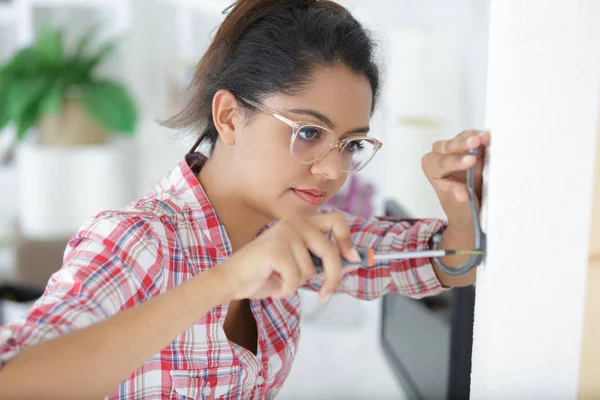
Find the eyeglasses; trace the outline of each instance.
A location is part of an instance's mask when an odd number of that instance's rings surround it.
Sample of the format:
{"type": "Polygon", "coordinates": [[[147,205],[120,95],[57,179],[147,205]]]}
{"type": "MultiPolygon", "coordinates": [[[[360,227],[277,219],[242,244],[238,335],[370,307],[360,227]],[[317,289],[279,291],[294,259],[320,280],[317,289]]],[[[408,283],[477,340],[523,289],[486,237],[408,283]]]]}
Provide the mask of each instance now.
{"type": "Polygon", "coordinates": [[[377,139],[365,136],[347,138],[338,141],[335,135],[330,129],[311,123],[293,121],[283,116],[278,112],[250,99],[239,97],[247,104],[274,117],[292,128],[292,134],[290,144],[290,151],[293,157],[303,164],[313,164],[321,160],[335,149],[340,149],[340,159],[342,170],[347,173],[357,172],[364,168],[372,159],[383,144],[377,139]]]}

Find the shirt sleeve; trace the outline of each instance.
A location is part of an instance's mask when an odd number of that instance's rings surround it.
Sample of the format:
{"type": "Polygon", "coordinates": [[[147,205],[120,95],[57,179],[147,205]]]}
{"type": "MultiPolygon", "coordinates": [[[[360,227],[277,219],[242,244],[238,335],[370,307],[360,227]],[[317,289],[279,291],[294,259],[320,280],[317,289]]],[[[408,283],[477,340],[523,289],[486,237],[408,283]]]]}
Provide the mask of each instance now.
{"type": "MultiPolygon", "coordinates": [[[[416,299],[439,294],[452,288],[442,287],[429,258],[418,258],[398,261],[376,262],[373,267],[362,267],[354,271],[344,274],[336,293],[345,293],[357,298],[365,300],[372,300],[380,297],[389,292],[393,292],[416,299]]],[[[431,238],[438,232],[442,232],[446,227],[445,221],[433,219],[417,219],[378,217],[366,219],[343,213],[349,226],[353,243],[358,249],[366,249],[373,248],[377,253],[417,251],[430,249],[431,238]]],[[[319,290],[323,282],[323,276],[308,281],[305,287],[314,290],[319,290]]]]}
{"type": "Polygon", "coordinates": [[[120,311],[131,307],[149,298],[160,283],[160,272],[162,261],[160,245],[149,224],[138,217],[128,218],[111,216],[99,219],[91,223],[71,239],[67,245],[62,267],[52,275],[41,298],[34,303],[23,320],[0,327],[0,368],[13,358],[23,349],[53,338],[96,323],[120,311]]]}

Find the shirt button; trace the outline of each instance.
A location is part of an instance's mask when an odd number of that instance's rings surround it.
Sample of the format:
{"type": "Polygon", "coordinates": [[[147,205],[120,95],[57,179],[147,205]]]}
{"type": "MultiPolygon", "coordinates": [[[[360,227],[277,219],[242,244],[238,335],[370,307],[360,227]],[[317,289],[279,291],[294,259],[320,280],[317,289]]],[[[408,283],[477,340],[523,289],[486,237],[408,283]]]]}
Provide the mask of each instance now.
{"type": "Polygon", "coordinates": [[[258,385],[262,385],[264,382],[264,380],[262,376],[259,376],[256,381],[257,386],[258,385]]]}
{"type": "Polygon", "coordinates": [[[208,386],[206,386],[202,391],[202,392],[204,396],[208,396],[210,395],[212,391],[210,387],[208,386]]]}

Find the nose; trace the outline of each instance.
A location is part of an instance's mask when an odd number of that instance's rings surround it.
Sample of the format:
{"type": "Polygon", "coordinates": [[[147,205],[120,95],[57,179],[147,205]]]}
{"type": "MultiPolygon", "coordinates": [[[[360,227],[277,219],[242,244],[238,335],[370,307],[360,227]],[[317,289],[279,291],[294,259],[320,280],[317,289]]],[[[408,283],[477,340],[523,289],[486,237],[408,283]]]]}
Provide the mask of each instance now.
{"type": "Polygon", "coordinates": [[[334,180],[338,179],[342,177],[344,173],[342,169],[341,160],[341,156],[339,148],[335,147],[326,156],[317,162],[313,164],[311,168],[311,172],[315,175],[322,175],[326,176],[329,180],[334,180]]]}

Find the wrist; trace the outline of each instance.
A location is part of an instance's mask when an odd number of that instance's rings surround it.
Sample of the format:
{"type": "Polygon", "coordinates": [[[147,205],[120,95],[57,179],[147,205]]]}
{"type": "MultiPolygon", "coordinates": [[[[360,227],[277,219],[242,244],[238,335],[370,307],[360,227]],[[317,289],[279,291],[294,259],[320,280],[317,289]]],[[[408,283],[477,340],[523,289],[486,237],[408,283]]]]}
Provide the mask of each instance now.
{"type": "Polygon", "coordinates": [[[458,225],[449,223],[444,230],[442,236],[442,240],[440,244],[440,249],[469,249],[473,247],[474,243],[474,230],[472,224],[468,225],[469,224],[458,225]]]}
{"type": "Polygon", "coordinates": [[[456,220],[449,219],[446,227],[444,231],[444,235],[449,232],[451,234],[457,234],[461,235],[464,234],[468,234],[472,235],[474,231],[474,227],[473,223],[471,219],[466,220],[462,219],[456,220]]]}
{"type": "Polygon", "coordinates": [[[231,301],[234,296],[234,291],[230,284],[227,284],[231,281],[227,278],[227,272],[225,268],[222,268],[223,264],[220,264],[202,272],[194,278],[195,283],[194,291],[197,297],[198,293],[209,294],[215,306],[231,301]]]}

